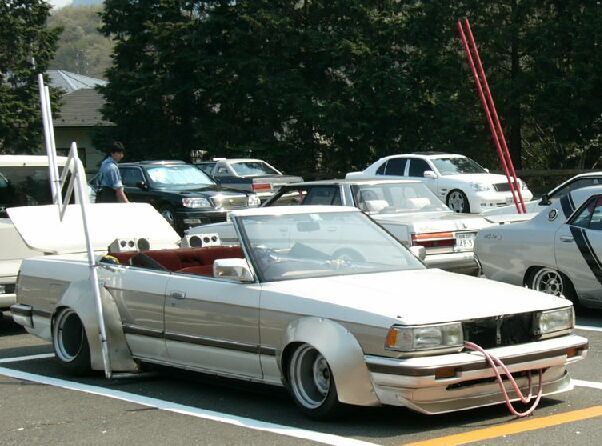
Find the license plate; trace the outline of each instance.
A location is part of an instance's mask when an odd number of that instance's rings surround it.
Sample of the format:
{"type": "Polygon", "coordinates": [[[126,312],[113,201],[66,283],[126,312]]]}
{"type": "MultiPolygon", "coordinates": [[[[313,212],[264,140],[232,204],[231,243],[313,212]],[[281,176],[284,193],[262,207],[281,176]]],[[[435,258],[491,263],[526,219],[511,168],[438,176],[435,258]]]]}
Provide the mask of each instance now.
{"type": "Polygon", "coordinates": [[[457,233],[456,236],[456,246],[455,244],[456,251],[472,251],[474,248],[474,242],[476,234],[474,233],[457,233]]]}

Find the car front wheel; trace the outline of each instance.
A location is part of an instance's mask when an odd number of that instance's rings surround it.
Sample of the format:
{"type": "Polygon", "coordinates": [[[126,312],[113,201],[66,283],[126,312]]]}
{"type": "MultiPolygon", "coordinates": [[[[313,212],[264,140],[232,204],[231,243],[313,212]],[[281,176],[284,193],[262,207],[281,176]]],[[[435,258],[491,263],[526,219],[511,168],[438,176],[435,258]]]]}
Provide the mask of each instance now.
{"type": "Polygon", "coordinates": [[[288,364],[287,379],[289,391],[293,397],[296,404],[306,416],[318,420],[330,419],[339,414],[342,406],[338,399],[338,395],[332,372],[328,363],[321,353],[308,344],[302,344],[292,353],[288,364]]]}
{"type": "Polygon", "coordinates": [[[575,291],[572,284],[566,275],[552,268],[545,267],[537,270],[531,275],[531,279],[528,283],[529,288],[560,297],[564,297],[570,300],[575,304],[578,303],[575,291]]]}
{"type": "Polygon", "coordinates": [[[175,213],[173,209],[169,206],[165,206],[161,208],[159,212],[172,227],[175,227],[175,213]]]}
{"type": "Polygon", "coordinates": [[[63,368],[73,375],[80,376],[87,374],[91,371],[89,344],[86,335],[85,329],[79,317],[76,312],[69,308],[61,311],[56,317],[52,329],[52,340],[54,352],[56,357],[63,368]]]}
{"type": "Polygon", "coordinates": [[[452,191],[448,194],[446,202],[447,206],[455,212],[460,213],[470,213],[470,205],[465,193],[458,189],[452,191]]]}

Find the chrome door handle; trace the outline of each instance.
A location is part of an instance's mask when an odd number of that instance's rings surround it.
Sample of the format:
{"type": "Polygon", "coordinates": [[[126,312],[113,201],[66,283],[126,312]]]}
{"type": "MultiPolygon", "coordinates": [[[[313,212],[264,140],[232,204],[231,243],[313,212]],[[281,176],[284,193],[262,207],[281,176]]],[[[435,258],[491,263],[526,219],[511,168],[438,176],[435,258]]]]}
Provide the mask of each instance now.
{"type": "Polygon", "coordinates": [[[183,299],[186,297],[186,293],[185,292],[177,291],[173,291],[170,293],[170,297],[176,299],[183,299]]]}
{"type": "Polygon", "coordinates": [[[559,239],[562,242],[567,242],[567,243],[575,241],[574,240],[574,238],[570,236],[560,236],[559,239]]]}

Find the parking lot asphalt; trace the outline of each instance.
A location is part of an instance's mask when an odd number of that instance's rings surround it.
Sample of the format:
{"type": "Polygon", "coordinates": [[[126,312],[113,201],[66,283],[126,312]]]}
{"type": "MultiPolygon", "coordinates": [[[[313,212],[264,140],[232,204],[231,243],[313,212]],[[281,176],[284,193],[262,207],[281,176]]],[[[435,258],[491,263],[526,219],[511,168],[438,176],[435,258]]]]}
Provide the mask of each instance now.
{"type": "Polygon", "coordinates": [[[602,312],[587,311],[577,318],[577,333],[590,339],[589,357],[569,368],[576,385],[573,391],[543,399],[533,416],[520,420],[511,416],[503,405],[437,416],[421,415],[402,408],[354,408],[341,420],[324,423],[311,421],[301,416],[284,390],[264,385],[250,384],[167,368],[155,368],[152,374],[137,378],[106,380],[102,374],[76,379],[64,375],[52,357],[51,345],[28,334],[6,316],[0,319],[0,416],[2,445],[25,444],[95,444],[245,445],[254,444],[271,445],[324,444],[347,445],[401,445],[405,444],[432,445],[474,444],[589,445],[597,442],[602,435],[602,312]]]}

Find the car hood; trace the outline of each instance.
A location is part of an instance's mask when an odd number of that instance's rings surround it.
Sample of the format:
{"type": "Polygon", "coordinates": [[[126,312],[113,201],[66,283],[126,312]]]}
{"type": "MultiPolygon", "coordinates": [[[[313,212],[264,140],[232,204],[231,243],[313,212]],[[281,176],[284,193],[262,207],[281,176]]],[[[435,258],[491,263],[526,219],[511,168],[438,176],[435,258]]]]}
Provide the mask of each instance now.
{"type": "Polygon", "coordinates": [[[481,183],[490,184],[507,183],[507,179],[505,175],[497,174],[458,174],[454,175],[447,175],[440,177],[443,179],[452,180],[467,183],[481,183]]]}
{"type": "MultiPolygon", "coordinates": [[[[286,311],[372,325],[389,325],[393,323],[412,325],[458,321],[558,308],[570,305],[569,301],[525,288],[435,269],[340,276],[325,278],[302,279],[268,283],[264,283],[264,293],[276,293],[272,302],[283,301],[282,295],[296,296],[301,299],[287,299],[282,305],[286,306],[286,311]]],[[[265,299],[267,305],[273,299],[265,299]]]]}
{"type": "Polygon", "coordinates": [[[478,215],[464,214],[459,214],[452,211],[442,211],[440,212],[422,212],[395,214],[385,214],[369,215],[372,219],[381,224],[389,226],[398,224],[413,227],[413,232],[420,233],[465,230],[479,230],[492,224],[478,215]]]}
{"type": "MultiPolygon", "coordinates": [[[[164,218],[148,203],[100,203],[87,205],[90,238],[94,250],[106,252],[109,245],[117,238],[127,239],[145,238],[149,241],[151,249],[177,248],[180,237],[164,218]]],[[[86,240],[82,220],[80,205],[68,205],[63,220],[59,220],[58,205],[47,206],[30,206],[10,208],[7,211],[19,234],[27,246],[34,250],[50,254],[86,252],[86,240]]]]}

